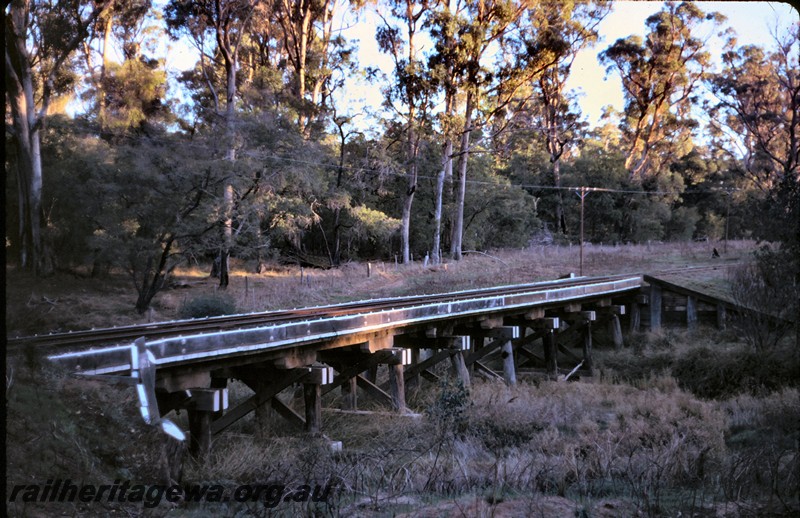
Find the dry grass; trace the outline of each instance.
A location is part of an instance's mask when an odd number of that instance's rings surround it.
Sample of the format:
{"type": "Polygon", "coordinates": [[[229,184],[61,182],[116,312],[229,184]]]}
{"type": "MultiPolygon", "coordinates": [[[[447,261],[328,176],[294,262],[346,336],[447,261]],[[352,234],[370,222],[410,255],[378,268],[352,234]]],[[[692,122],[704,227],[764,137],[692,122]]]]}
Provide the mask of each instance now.
{"type": "Polygon", "coordinates": [[[227,484],[273,480],[291,484],[335,482],[341,489],[336,505],[325,509],[327,516],[391,516],[404,511],[410,516],[552,516],[557,509],[590,516],[646,515],[661,516],[726,509],[730,516],[792,512],[797,454],[790,447],[797,437],[788,424],[800,417],[796,389],[762,397],[744,396],[720,402],[702,401],[681,390],[672,378],[661,376],[636,385],[544,382],[538,385],[523,384],[512,388],[490,382],[475,384],[465,403],[463,419],[449,419],[433,407],[445,400],[429,390],[424,419],[385,415],[357,416],[325,412],[326,435],[344,442],[344,452],[331,452],[324,441],[307,441],[292,435],[255,443],[250,435],[233,435],[217,446],[212,460],[188,473],[191,479],[227,484]]]}
{"type": "MultiPolygon", "coordinates": [[[[343,452],[332,452],[324,439],[311,440],[296,432],[285,431],[264,441],[256,439],[253,420],[216,438],[211,458],[203,464],[187,463],[184,482],[224,485],[280,483],[289,486],[335,483],[340,490],[330,505],[289,503],[275,510],[288,515],[357,516],[391,516],[402,512],[414,516],[552,516],[561,512],[583,516],[669,516],[724,511],[723,516],[789,515],[797,510],[797,429],[800,407],[797,388],[761,396],[741,395],[720,401],[703,401],[680,389],[672,377],[654,374],[631,383],[619,382],[522,384],[510,388],[500,383],[476,382],[467,396],[451,385],[422,391],[410,400],[422,419],[386,414],[354,415],[325,411],[323,428],[328,437],[344,442],[343,452]]],[[[9,408],[9,482],[74,476],[100,484],[119,477],[151,483],[159,480],[160,439],[137,418],[133,391],[67,379],[52,373],[34,379],[24,366],[17,366],[18,379],[7,392],[9,408]]],[[[227,504],[212,511],[225,517],[246,511],[244,507],[227,504]]],[[[235,383],[231,396],[237,400],[247,397],[250,391],[235,383]]],[[[186,504],[186,516],[203,516],[200,504],[186,504]]],[[[266,516],[274,510],[251,506],[248,512],[266,516]]],[[[685,348],[676,338],[675,351],[685,348]]],[[[176,420],[185,426],[185,412],[176,420]]]]}
{"type": "MultiPolygon", "coordinates": [[[[346,301],[448,291],[547,280],[579,270],[579,250],[577,246],[537,246],[520,250],[506,250],[467,254],[464,260],[435,267],[426,267],[419,262],[407,265],[378,261],[372,262],[368,278],[366,263],[348,263],[336,269],[316,270],[277,265],[259,274],[248,271],[246,264],[235,264],[226,296],[232,300],[240,313],[341,303],[346,301]]],[[[194,298],[217,294],[217,281],[207,276],[209,269],[193,266],[177,270],[172,288],[158,293],[149,311],[142,316],[133,311],[136,295],[128,277],[121,272],[102,279],[94,279],[74,274],[60,273],[48,279],[38,279],[7,266],[6,302],[6,327],[8,336],[108,327],[178,319],[181,307],[194,298]]],[[[711,260],[711,243],[668,243],[616,246],[587,245],[584,254],[584,275],[650,272],[694,266],[730,264],[748,256],[754,248],[753,242],[730,242],[728,255],[721,260],[711,260]]],[[[709,279],[725,276],[723,271],[706,270],[703,275],[709,279]]]]}

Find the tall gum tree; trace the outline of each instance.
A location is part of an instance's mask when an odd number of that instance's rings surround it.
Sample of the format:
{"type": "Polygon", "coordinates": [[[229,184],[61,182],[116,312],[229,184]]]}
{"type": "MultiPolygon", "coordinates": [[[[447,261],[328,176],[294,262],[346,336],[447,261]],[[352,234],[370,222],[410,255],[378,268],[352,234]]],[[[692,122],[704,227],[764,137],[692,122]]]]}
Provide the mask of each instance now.
{"type": "MultiPolygon", "coordinates": [[[[446,89],[450,88],[456,103],[462,102],[459,150],[454,155],[458,158],[457,183],[452,219],[450,253],[453,259],[461,260],[463,252],[464,207],[472,132],[488,127],[491,121],[507,116],[508,109],[522,88],[544,70],[555,63],[555,54],[548,41],[543,44],[530,44],[522,37],[517,25],[523,13],[532,8],[532,2],[508,0],[482,1],[466,0],[438,13],[432,20],[434,31],[453,35],[451,46],[438,46],[430,61],[453,71],[452,84],[444,83],[446,89]]],[[[445,143],[450,137],[450,132],[445,132],[445,143]]],[[[499,131],[509,126],[504,123],[499,131]]]]}
{"type": "MultiPolygon", "coordinates": [[[[441,23],[454,23],[456,37],[453,43],[454,48],[447,51],[447,60],[443,64],[453,68],[457,74],[456,84],[464,99],[463,116],[463,124],[460,133],[457,176],[458,180],[451,233],[450,255],[456,260],[460,260],[463,254],[464,204],[466,194],[467,176],[471,134],[477,126],[474,116],[482,97],[496,77],[486,66],[485,58],[493,44],[502,39],[511,25],[525,9],[526,4],[512,1],[497,0],[486,2],[482,0],[468,0],[456,6],[451,15],[441,18],[441,23]]],[[[511,88],[510,80],[505,87],[511,88]]]]}
{"type": "Polygon", "coordinates": [[[549,0],[530,10],[529,17],[521,27],[530,43],[542,47],[549,47],[554,53],[556,61],[534,80],[532,95],[526,104],[534,131],[542,137],[549,155],[552,171],[552,185],[556,188],[553,218],[557,230],[563,233],[568,232],[564,215],[561,187],[561,159],[565,151],[579,139],[582,125],[578,111],[565,90],[565,85],[570,75],[572,64],[579,51],[594,44],[598,39],[597,26],[610,11],[611,5],[609,1],[583,2],[578,3],[549,0]]]}
{"type": "Polygon", "coordinates": [[[417,35],[424,19],[432,4],[427,0],[419,2],[412,0],[394,0],[390,3],[392,15],[404,24],[404,29],[400,29],[383,17],[384,25],[377,30],[377,40],[382,51],[388,53],[394,61],[395,69],[395,84],[386,89],[387,98],[385,102],[406,118],[405,133],[405,148],[407,186],[402,198],[401,235],[403,263],[410,263],[410,230],[413,201],[417,186],[419,149],[420,145],[420,117],[426,116],[429,97],[429,89],[423,71],[423,63],[418,54],[417,35]],[[394,106],[395,100],[399,100],[406,110],[394,106]]]}
{"type": "Polygon", "coordinates": [[[86,68],[86,79],[90,90],[89,94],[94,96],[95,105],[94,114],[102,134],[106,134],[109,126],[119,126],[118,121],[110,121],[107,111],[109,106],[108,91],[110,84],[114,82],[109,76],[114,65],[111,60],[115,44],[124,58],[123,68],[138,68],[139,72],[148,65],[143,58],[142,47],[146,40],[152,42],[163,36],[163,29],[155,25],[152,18],[148,19],[152,5],[152,0],[128,0],[113,2],[95,22],[90,28],[89,37],[82,43],[84,63],[86,68]]]}
{"type": "Polygon", "coordinates": [[[756,46],[735,47],[736,39],[731,39],[723,56],[724,65],[721,72],[712,76],[709,82],[718,102],[712,107],[710,121],[714,132],[726,134],[730,156],[741,161],[746,178],[763,193],[765,204],[762,238],[778,240],[798,249],[798,207],[800,196],[800,103],[800,23],[795,23],[784,32],[775,31],[773,47],[770,52],[756,46]]]}
{"type": "MultiPolygon", "coordinates": [[[[285,60],[291,73],[289,88],[292,94],[292,101],[297,112],[297,125],[307,139],[313,134],[311,124],[315,119],[319,120],[325,106],[329,92],[327,87],[333,73],[332,59],[334,47],[344,47],[344,39],[336,36],[334,25],[337,11],[341,6],[343,0],[278,0],[274,5],[271,21],[272,26],[280,28],[280,34],[275,33],[282,48],[282,56],[285,60]]],[[[354,1],[350,3],[356,11],[362,6],[361,2],[354,1]]]]}
{"type": "Polygon", "coordinates": [[[33,0],[17,0],[6,3],[4,11],[5,76],[8,104],[11,114],[12,126],[6,130],[12,134],[18,152],[17,178],[18,182],[20,265],[38,275],[51,274],[54,268],[52,256],[46,249],[42,231],[42,192],[41,131],[53,97],[69,87],[71,82],[63,75],[72,55],[88,36],[88,29],[112,2],[83,2],[77,1],[38,2],[33,0]]]}
{"type": "Polygon", "coordinates": [[[706,13],[690,2],[665,4],[661,11],[647,18],[648,34],[644,40],[637,36],[619,39],[599,55],[601,62],[607,65],[607,73],[616,70],[620,75],[624,93],[625,105],[621,128],[626,159],[625,164],[632,181],[641,182],[644,176],[657,173],[671,159],[678,148],[692,137],[690,130],[697,125],[691,115],[691,108],[697,101],[697,89],[711,65],[709,53],[705,50],[707,42],[724,17],[717,13],[706,13]]]}
{"type": "Polygon", "coordinates": [[[729,41],[727,50],[723,55],[724,68],[721,72],[712,76],[709,82],[718,102],[713,109],[711,122],[718,130],[724,127],[741,154],[747,174],[759,189],[767,191],[786,178],[797,178],[800,155],[800,64],[800,24],[795,24],[789,31],[776,39],[774,51],[770,52],[756,46],[735,47],[735,40],[729,41]]]}
{"type": "MultiPolygon", "coordinates": [[[[166,8],[167,27],[174,36],[184,32],[190,37],[200,52],[200,67],[214,101],[215,115],[223,117],[226,127],[226,158],[230,165],[230,176],[234,177],[237,147],[236,124],[237,74],[240,47],[248,29],[259,0],[172,0],[166,8]],[[224,74],[225,98],[225,111],[221,110],[217,90],[213,79],[215,60],[221,57],[224,74]],[[212,39],[214,53],[209,57],[206,53],[206,39],[212,39]],[[206,59],[212,62],[207,66],[206,59]]],[[[223,289],[227,288],[229,281],[229,259],[233,242],[233,217],[235,201],[234,187],[232,180],[224,186],[222,200],[222,244],[219,257],[219,286],[223,289]]]]}
{"type": "Polygon", "coordinates": [[[455,112],[457,88],[456,82],[460,72],[450,64],[456,61],[456,48],[455,43],[457,26],[456,19],[453,15],[450,4],[455,2],[443,1],[438,10],[433,11],[426,23],[430,30],[434,45],[434,51],[428,59],[428,73],[432,88],[442,90],[444,97],[444,111],[438,115],[440,130],[443,138],[441,166],[438,171],[434,196],[434,226],[431,251],[433,264],[439,264],[442,260],[442,230],[444,211],[444,199],[445,181],[451,182],[453,169],[453,144],[457,134],[455,112]]]}

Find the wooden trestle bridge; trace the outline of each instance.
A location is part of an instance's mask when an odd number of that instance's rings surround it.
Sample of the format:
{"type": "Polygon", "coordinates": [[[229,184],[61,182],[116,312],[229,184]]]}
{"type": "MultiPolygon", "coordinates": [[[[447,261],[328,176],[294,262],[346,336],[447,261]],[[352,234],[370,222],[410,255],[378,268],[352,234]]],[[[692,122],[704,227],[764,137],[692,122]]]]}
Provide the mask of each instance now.
{"type": "MultiPolygon", "coordinates": [[[[181,441],[187,438],[185,432],[163,416],[175,409],[186,409],[189,417],[189,449],[200,457],[209,451],[213,437],[253,411],[260,427],[278,415],[314,434],[322,433],[322,395],[340,389],[343,410],[357,410],[359,391],[399,412],[406,412],[406,388],[439,379],[432,368],[440,362],[450,362],[450,371],[468,386],[472,375],[480,374],[515,384],[519,368],[534,366],[546,376],[557,377],[569,373],[592,374],[592,329],[605,324],[615,346],[622,347],[621,315],[634,330],[641,324],[641,305],[650,303],[640,275],[567,279],[435,295],[383,299],[332,306],[214,318],[9,340],[10,348],[36,344],[51,352],[48,359],[83,377],[135,385],[143,419],[181,441]],[[277,395],[298,383],[303,386],[304,416],[283,402],[277,395]],[[229,408],[227,385],[233,379],[242,380],[255,394],[229,408]],[[379,365],[388,368],[388,382],[379,387],[376,374],[379,365]],[[87,349],[86,345],[121,344],[87,349]],[[62,352],[78,346],[85,349],[62,352]]],[[[659,323],[660,315],[646,315],[644,320],[659,323]]],[[[662,289],[653,290],[660,298],[662,289]]]]}

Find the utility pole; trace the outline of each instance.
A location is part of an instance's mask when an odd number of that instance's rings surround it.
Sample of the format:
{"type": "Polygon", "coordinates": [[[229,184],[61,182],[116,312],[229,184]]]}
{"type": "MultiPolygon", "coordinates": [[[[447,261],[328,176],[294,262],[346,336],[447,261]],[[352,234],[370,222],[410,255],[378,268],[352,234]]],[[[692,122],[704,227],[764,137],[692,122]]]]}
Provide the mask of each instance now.
{"type": "Polygon", "coordinates": [[[587,187],[582,186],[576,194],[580,197],[581,201],[580,216],[580,275],[583,276],[583,257],[584,235],[584,202],[585,198],[589,191],[587,187]]]}

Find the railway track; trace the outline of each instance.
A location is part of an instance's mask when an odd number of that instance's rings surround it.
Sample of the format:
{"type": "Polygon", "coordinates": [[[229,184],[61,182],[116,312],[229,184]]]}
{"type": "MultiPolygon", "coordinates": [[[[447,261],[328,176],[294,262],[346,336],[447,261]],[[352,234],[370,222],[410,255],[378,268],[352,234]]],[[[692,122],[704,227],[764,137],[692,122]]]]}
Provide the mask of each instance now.
{"type": "Polygon", "coordinates": [[[494,297],[532,291],[578,286],[617,279],[626,276],[614,275],[598,277],[566,279],[437,294],[367,300],[334,305],[194,319],[109,328],[11,338],[7,339],[7,355],[18,354],[27,349],[34,348],[39,355],[130,343],[141,337],[151,340],[186,335],[209,333],[237,329],[244,329],[290,322],[381,311],[434,303],[444,303],[486,297],[494,297]]]}
{"type": "Polygon", "coordinates": [[[728,263],[721,263],[710,265],[681,267],[654,271],[649,274],[654,276],[663,275],[700,272],[710,270],[726,270],[726,269],[739,267],[744,265],[746,263],[738,262],[732,262],[728,263]]]}

